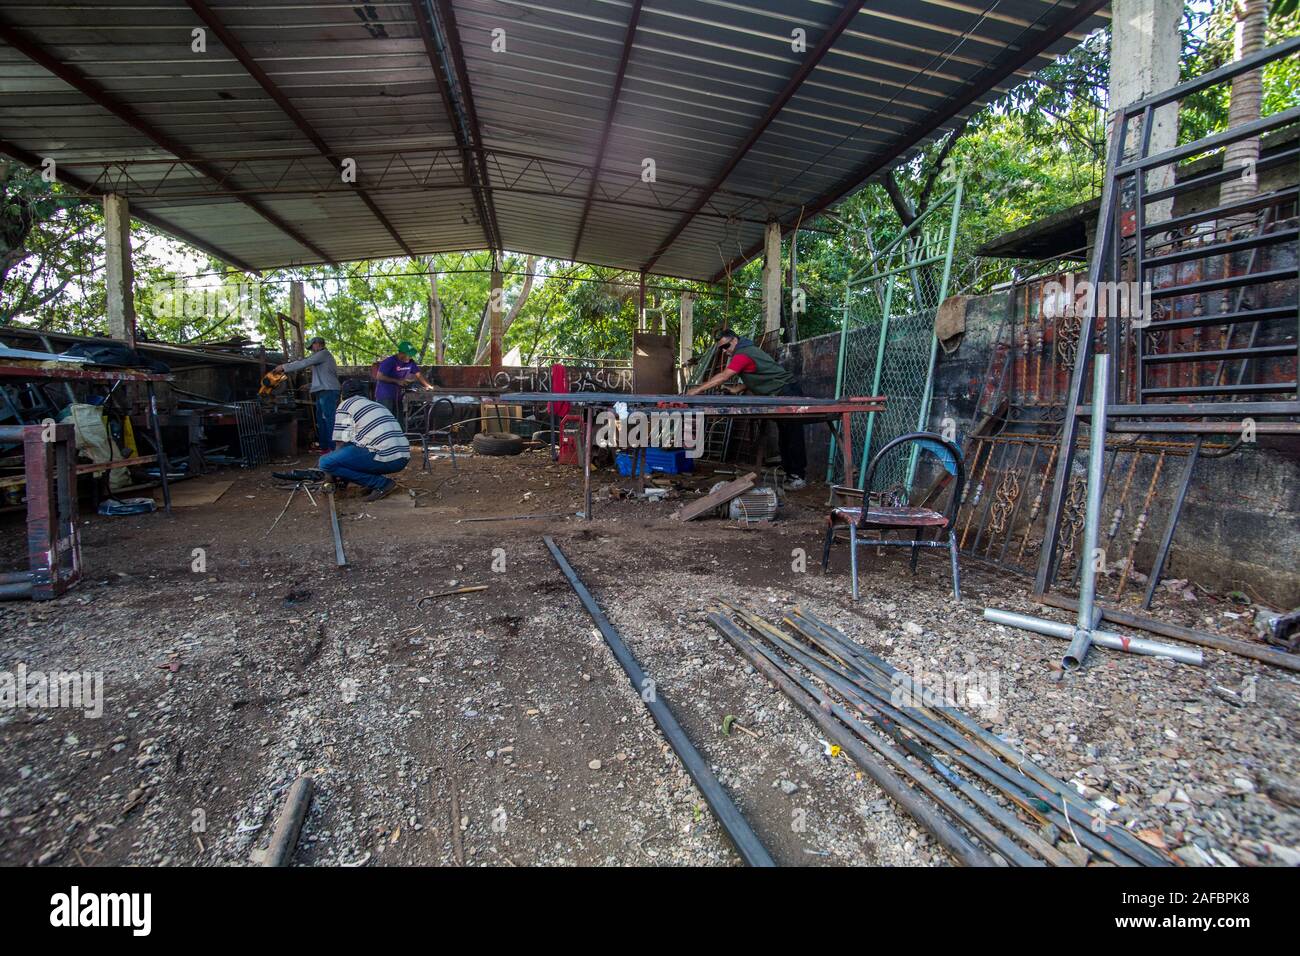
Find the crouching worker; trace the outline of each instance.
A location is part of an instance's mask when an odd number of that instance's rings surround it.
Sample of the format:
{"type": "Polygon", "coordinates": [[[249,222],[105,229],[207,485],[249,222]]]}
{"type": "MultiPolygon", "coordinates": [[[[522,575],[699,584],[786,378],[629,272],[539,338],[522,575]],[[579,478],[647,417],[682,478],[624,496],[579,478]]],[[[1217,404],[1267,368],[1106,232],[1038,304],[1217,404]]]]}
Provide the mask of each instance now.
{"type": "Polygon", "coordinates": [[[410,443],[393,414],[381,405],[365,397],[366,383],[350,379],[342,387],[343,400],[336,410],[333,435],[335,450],[321,457],[319,466],[340,488],[350,481],[370,491],[365,501],[378,501],[396,489],[396,482],[386,475],[404,470],[410,458],[410,443]]]}

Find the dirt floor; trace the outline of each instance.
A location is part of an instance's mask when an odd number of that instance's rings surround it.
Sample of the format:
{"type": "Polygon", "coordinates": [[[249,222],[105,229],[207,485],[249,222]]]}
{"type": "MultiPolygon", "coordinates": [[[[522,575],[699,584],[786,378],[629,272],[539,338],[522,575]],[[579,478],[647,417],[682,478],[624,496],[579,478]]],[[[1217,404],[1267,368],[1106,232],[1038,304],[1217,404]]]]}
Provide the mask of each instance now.
{"type": "MultiPolygon", "coordinates": [[[[1300,700],[1298,675],[1212,650],[1203,669],[1095,649],[1080,672],[1060,673],[1061,642],[983,623],[985,605],[1067,618],[1029,603],[1024,582],[973,565],[965,568],[963,604],[952,603],[945,561],[927,555],[913,578],[900,558],[869,556],[859,604],[849,598],[845,550],[837,548],[829,576],[818,568],[825,488],[792,495],[778,523],[752,529],[711,517],[684,525],[667,517],[682,501],[607,500],[613,473],[600,475],[596,517],[468,523],[458,519],[579,510],[580,474],[536,450],[515,458],[471,458],[406,469],[402,491],[374,505],[349,496],[338,501],[349,566],[336,569],[324,500],[298,495],[272,534],[266,532],[287,501],[266,470],[217,476],[235,482],[216,503],[145,516],[83,520],[84,583],[54,603],[0,603],[0,670],[103,672],[103,716],[62,708],[0,710],[0,861],[9,864],[246,864],[266,841],[291,781],[310,772],[317,788],[294,863],[330,865],[739,865],[739,859],[543,545],[542,534],[553,534],[776,860],[782,864],[948,865],[949,857],[846,758],[828,756],[815,726],[758,677],[703,619],[718,598],[744,604],[773,619],[796,604],[806,607],[909,672],[978,675],[998,706],[986,722],[1061,777],[1117,804],[1111,818],[1154,835],[1188,865],[1300,863],[1299,748],[1294,731],[1300,700]],[[487,585],[487,591],[419,600],[464,585],[487,585]],[[727,714],[755,733],[720,731],[727,714]]],[[[1181,620],[1246,637],[1250,623],[1205,594],[1195,606],[1179,601],[1181,620]]],[[[21,567],[22,525],[13,520],[0,538],[0,567],[21,567]]]]}

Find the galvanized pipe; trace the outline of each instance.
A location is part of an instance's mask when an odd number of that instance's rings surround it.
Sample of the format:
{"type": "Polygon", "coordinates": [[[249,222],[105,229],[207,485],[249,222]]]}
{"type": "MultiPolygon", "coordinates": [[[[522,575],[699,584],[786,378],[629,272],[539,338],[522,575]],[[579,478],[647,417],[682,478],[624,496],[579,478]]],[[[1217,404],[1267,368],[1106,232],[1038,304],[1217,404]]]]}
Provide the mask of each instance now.
{"type": "MultiPolygon", "coordinates": [[[[1199,649],[1181,647],[1100,630],[1088,630],[1090,642],[1112,649],[1143,655],[1169,658],[1179,662],[1197,666],[1204,666],[1203,655],[1199,649]]],[[[989,621],[1063,639],[1075,639],[1079,629],[1070,625],[1015,612],[986,608],[983,617],[989,621]]]]}
{"type": "Polygon", "coordinates": [[[1104,471],[1106,419],[1106,399],[1108,386],[1109,356],[1103,353],[1095,356],[1088,472],[1088,482],[1082,547],[1078,549],[1081,571],[1079,605],[1076,626],[1070,639],[1070,644],[1062,660],[1063,668],[1072,669],[1081,665],[1094,638],[1093,619],[1097,568],[1094,553],[1098,535],[1104,487],[1104,471]]]}

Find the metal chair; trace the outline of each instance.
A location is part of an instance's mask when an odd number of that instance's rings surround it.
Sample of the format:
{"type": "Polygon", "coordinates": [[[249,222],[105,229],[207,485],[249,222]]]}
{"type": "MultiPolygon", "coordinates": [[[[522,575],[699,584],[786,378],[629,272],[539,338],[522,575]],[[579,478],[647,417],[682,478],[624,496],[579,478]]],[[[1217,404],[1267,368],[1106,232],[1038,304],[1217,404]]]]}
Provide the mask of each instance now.
{"type": "Polygon", "coordinates": [[[459,471],[456,459],[454,437],[452,433],[456,423],[449,420],[447,425],[440,428],[433,427],[434,415],[439,407],[445,405],[448,410],[448,418],[454,417],[456,407],[448,398],[439,398],[426,404],[423,410],[424,418],[420,431],[406,434],[415,434],[420,438],[422,447],[422,471],[430,472],[429,446],[431,440],[440,439],[445,440],[449,448],[453,471],[459,471]]]}
{"type": "Polygon", "coordinates": [[[957,446],[936,434],[925,432],[914,432],[899,437],[889,442],[873,457],[866,470],[863,486],[866,494],[853,489],[833,489],[862,495],[862,506],[835,505],[828,516],[822,564],[823,571],[827,570],[835,531],[842,525],[848,527],[853,600],[859,599],[857,550],[859,543],[869,546],[902,546],[911,548],[910,570],[915,574],[920,547],[948,548],[950,554],[954,596],[960,602],[960,579],[955,524],[965,481],[965,471],[961,453],[957,446]],[[873,476],[878,464],[901,445],[914,442],[936,457],[945,470],[955,478],[951,497],[944,513],[922,507],[874,505],[870,501],[873,476]],[[879,535],[873,538],[859,538],[859,532],[874,528],[881,532],[907,530],[915,532],[911,540],[887,539],[879,535]],[[930,529],[935,529],[935,538],[927,539],[922,536],[930,529]],[[939,537],[946,531],[946,542],[939,537]]]}

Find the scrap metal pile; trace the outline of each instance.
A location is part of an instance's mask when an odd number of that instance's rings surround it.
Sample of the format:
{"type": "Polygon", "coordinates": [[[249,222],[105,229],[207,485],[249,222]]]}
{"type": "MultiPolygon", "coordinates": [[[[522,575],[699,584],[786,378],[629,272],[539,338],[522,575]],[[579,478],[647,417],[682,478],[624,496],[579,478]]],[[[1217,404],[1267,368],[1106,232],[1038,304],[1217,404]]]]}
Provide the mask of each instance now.
{"type": "Polygon", "coordinates": [[[724,603],[707,619],[763,676],[772,682],[850,758],[963,865],[1072,866],[1094,856],[1118,866],[1170,866],[1172,859],[1122,826],[1108,822],[1104,811],[979,723],[831,625],[797,608],[777,627],[750,612],[724,603]]]}

